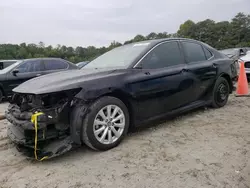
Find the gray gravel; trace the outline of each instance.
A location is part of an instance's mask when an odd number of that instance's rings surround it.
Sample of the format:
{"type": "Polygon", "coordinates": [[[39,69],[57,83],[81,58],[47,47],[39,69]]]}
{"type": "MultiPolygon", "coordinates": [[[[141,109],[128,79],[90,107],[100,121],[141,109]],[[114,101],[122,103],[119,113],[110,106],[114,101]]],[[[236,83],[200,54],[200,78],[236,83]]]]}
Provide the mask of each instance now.
{"type": "MultiPolygon", "coordinates": [[[[17,152],[13,145],[10,144],[6,136],[6,131],[7,121],[0,121],[0,187],[17,187],[21,188],[26,187],[37,187],[41,188],[54,187],[82,187],[87,188],[91,187],[114,188],[122,187],[137,188],[150,187],[155,188],[159,187],[166,188],[185,188],[198,187],[245,188],[250,187],[250,165],[249,161],[250,151],[250,98],[236,98],[232,96],[229,101],[226,107],[219,109],[201,109],[178,117],[172,120],[168,120],[161,124],[138,130],[134,133],[129,134],[123,142],[116,148],[106,152],[95,152],[84,147],[54,159],[42,162],[38,162],[27,160],[24,156],[17,152]]],[[[0,104],[0,112],[3,112],[7,104],[0,104]]]]}

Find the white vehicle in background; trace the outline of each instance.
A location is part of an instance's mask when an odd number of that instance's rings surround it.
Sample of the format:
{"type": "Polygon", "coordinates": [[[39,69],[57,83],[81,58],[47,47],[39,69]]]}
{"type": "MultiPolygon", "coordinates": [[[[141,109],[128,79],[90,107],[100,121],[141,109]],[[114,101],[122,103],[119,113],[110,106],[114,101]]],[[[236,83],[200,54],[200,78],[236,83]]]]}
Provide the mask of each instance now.
{"type": "Polygon", "coordinates": [[[247,54],[245,53],[249,50],[246,48],[228,48],[230,49],[226,49],[220,50],[220,52],[227,56],[235,61],[236,61],[247,54]]]}
{"type": "Polygon", "coordinates": [[[249,49],[247,47],[244,47],[240,48],[231,48],[220,50],[221,53],[225,55],[231,59],[235,62],[235,66],[237,70],[238,73],[239,71],[240,63],[238,62],[240,62],[242,57],[246,56],[249,49]]]}
{"type": "Polygon", "coordinates": [[[250,81],[250,51],[247,51],[246,55],[241,57],[238,61],[239,63],[239,67],[243,61],[244,63],[245,69],[248,80],[250,81]]]}

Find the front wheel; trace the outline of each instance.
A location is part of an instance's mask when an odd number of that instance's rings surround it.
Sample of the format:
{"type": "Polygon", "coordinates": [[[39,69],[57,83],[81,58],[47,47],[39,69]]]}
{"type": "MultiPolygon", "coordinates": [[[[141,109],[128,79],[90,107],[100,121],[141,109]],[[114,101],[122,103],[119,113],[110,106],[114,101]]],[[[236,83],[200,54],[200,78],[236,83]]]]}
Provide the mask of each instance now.
{"type": "Polygon", "coordinates": [[[90,106],[89,113],[85,116],[82,127],[82,141],[88,146],[93,149],[98,150],[108,150],[118,145],[127,133],[129,125],[129,115],[128,110],[125,104],[120,100],[116,98],[107,96],[101,98],[96,101],[90,106]]]}
{"type": "Polygon", "coordinates": [[[230,87],[228,82],[225,78],[221,77],[219,78],[218,78],[214,86],[212,100],[212,106],[215,108],[219,108],[225,106],[228,100],[229,95],[230,91],[230,87]]]}

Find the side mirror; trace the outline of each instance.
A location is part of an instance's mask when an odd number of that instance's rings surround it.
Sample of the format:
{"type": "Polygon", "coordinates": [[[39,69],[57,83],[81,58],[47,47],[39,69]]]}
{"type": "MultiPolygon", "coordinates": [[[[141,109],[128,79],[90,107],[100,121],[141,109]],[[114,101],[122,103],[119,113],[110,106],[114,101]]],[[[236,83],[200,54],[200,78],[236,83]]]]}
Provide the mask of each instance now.
{"type": "Polygon", "coordinates": [[[19,71],[18,69],[14,69],[12,72],[12,73],[15,77],[16,75],[19,71]]]}

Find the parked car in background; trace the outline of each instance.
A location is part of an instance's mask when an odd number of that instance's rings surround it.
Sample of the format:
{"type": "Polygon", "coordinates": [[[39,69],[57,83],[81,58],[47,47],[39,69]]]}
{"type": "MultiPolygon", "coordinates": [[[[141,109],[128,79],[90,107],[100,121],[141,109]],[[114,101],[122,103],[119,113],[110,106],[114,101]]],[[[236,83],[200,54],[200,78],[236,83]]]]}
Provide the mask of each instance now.
{"type": "Polygon", "coordinates": [[[19,60],[0,60],[0,70],[1,70],[17,62],[19,60]]]}
{"type": "MultiPolygon", "coordinates": [[[[71,69],[78,69],[78,67],[74,64],[65,60],[57,58],[33,58],[35,59],[30,59],[20,60],[11,65],[4,69],[0,70],[0,101],[2,101],[3,97],[7,97],[11,95],[12,95],[12,89],[16,87],[20,84],[32,78],[36,77],[55,72],[68,70],[71,69]]],[[[27,90],[27,91],[31,91],[32,87],[27,90]]]]}
{"type": "Polygon", "coordinates": [[[30,80],[13,89],[14,95],[5,117],[13,124],[9,126],[8,135],[13,142],[31,152],[31,157],[34,152],[34,142],[38,146],[38,159],[45,157],[50,158],[69,151],[73,147],[80,146],[84,143],[89,147],[96,150],[108,150],[117,146],[127,133],[129,128],[147,123],[152,120],[176,114],[207,105],[216,108],[223,107],[227,103],[229,95],[233,89],[232,81],[236,75],[233,68],[233,61],[210,46],[201,42],[189,39],[168,38],[128,44],[118,47],[98,57],[79,70],[63,72],[59,74],[51,74],[30,80]],[[31,115],[38,110],[39,114],[38,139],[36,143],[34,140],[34,126],[30,121],[31,115]]]}
{"type": "Polygon", "coordinates": [[[90,62],[86,61],[84,62],[80,62],[76,64],[79,68],[81,68],[88,64],[90,62]]]}
{"type": "Polygon", "coordinates": [[[233,60],[237,69],[237,71],[239,70],[239,66],[238,61],[241,57],[246,55],[248,50],[247,48],[232,48],[228,49],[221,50],[219,51],[233,60]]]}
{"type": "Polygon", "coordinates": [[[241,57],[247,54],[245,53],[248,51],[247,48],[232,48],[228,49],[220,50],[220,52],[226,55],[230,58],[231,58],[236,61],[241,57]]]}
{"type": "Polygon", "coordinates": [[[247,54],[239,59],[239,65],[242,61],[243,63],[244,61],[245,71],[249,82],[250,80],[250,50],[247,54]]]}

